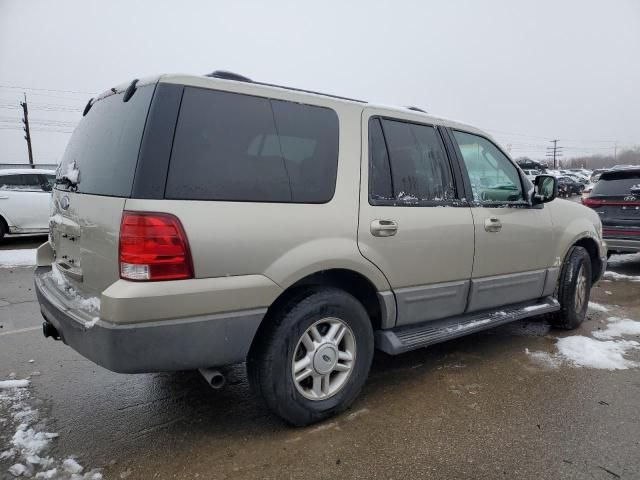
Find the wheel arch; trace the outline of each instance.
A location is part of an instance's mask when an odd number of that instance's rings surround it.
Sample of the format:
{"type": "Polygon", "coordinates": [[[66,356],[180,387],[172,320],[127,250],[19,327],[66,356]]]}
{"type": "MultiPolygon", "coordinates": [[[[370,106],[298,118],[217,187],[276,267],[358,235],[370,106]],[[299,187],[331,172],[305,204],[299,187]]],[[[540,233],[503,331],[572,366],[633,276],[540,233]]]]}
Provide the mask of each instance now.
{"type": "Polygon", "coordinates": [[[9,232],[9,224],[5,217],[5,216],[1,211],[0,214],[0,227],[1,225],[4,229],[4,231],[7,235],[9,232]]]}
{"type": "Polygon", "coordinates": [[[306,290],[325,286],[338,288],[345,291],[353,296],[363,305],[369,316],[374,330],[388,326],[390,321],[395,323],[395,298],[393,294],[382,296],[371,280],[361,273],[354,270],[343,268],[332,268],[326,270],[318,271],[301,278],[283,291],[268,308],[266,313],[254,337],[250,351],[254,348],[259,338],[263,336],[265,329],[269,328],[273,317],[286,303],[306,290]]]}
{"type": "MultiPolygon", "coordinates": [[[[576,240],[575,240],[571,247],[579,246],[584,248],[588,253],[591,260],[592,270],[592,282],[596,281],[600,278],[602,273],[603,263],[599,255],[599,245],[594,239],[589,236],[584,236],[576,240]]],[[[565,261],[571,249],[570,247],[565,253],[564,260],[565,261]]]]}

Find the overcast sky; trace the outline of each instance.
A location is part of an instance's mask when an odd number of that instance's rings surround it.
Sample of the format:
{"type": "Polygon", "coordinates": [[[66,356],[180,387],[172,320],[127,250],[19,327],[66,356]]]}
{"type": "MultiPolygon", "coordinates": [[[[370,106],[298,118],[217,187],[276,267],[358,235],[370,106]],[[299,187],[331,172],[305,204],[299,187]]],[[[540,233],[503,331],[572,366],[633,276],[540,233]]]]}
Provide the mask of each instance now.
{"type": "Polygon", "coordinates": [[[205,73],[218,69],[232,70],[257,80],[351,96],[378,103],[419,106],[433,113],[471,123],[490,132],[516,157],[524,155],[542,158],[550,138],[558,138],[568,157],[584,153],[611,153],[616,140],[619,148],[640,144],[640,0],[601,0],[349,1],[230,1],[223,2],[155,1],[42,1],[0,0],[0,162],[27,162],[26,146],[19,123],[21,112],[18,103],[24,91],[28,96],[36,163],[59,161],[69,136],[91,94],[143,75],[167,72],[205,73]]]}

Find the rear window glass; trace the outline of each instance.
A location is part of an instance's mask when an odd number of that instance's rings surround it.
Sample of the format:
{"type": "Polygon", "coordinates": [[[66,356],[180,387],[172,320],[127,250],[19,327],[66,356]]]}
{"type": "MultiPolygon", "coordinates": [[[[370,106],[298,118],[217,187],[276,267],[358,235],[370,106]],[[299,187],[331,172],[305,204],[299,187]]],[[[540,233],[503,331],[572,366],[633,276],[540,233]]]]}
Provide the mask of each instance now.
{"type": "Polygon", "coordinates": [[[332,199],[335,188],[338,152],[338,117],[332,109],[252,96],[194,88],[185,88],[176,131],[164,198],[179,199],[271,202],[323,203],[332,199]]]}
{"type": "MultiPolygon", "coordinates": [[[[96,102],[82,119],[71,137],[64,154],[56,176],[59,182],[63,175],[75,176],[69,172],[78,171],[77,192],[91,194],[121,197],[130,196],[141,141],[147,114],[154,90],[154,85],[139,87],[127,103],[123,102],[123,93],[112,95],[96,102]]],[[[56,188],[64,188],[60,183],[56,188]]]]}
{"type": "Polygon", "coordinates": [[[592,195],[627,195],[632,193],[636,194],[640,193],[640,172],[616,172],[612,174],[610,173],[603,174],[600,179],[593,188],[592,195]]]}

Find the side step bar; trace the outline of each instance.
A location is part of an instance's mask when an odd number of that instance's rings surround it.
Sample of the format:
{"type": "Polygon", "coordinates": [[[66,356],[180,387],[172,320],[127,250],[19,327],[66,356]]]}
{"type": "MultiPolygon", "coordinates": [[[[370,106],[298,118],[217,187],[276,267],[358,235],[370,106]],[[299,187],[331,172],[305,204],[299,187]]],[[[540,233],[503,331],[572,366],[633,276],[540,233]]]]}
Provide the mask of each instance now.
{"type": "Polygon", "coordinates": [[[486,310],[440,320],[436,320],[414,325],[409,325],[386,330],[379,330],[375,332],[375,339],[376,347],[388,354],[394,355],[435,344],[491,328],[525,318],[558,311],[560,306],[557,300],[551,297],[546,297],[541,299],[511,305],[495,310],[486,310]]]}

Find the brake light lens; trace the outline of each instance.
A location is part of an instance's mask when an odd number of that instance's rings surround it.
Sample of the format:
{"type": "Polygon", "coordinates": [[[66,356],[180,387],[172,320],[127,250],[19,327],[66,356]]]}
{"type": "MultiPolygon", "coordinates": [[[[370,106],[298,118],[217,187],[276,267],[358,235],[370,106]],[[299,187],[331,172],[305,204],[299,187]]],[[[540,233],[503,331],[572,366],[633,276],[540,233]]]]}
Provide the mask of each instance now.
{"type": "Polygon", "coordinates": [[[165,213],[145,212],[131,212],[125,211],[122,217],[119,242],[120,277],[127,280],[140,281],[153,281],[186,279],[193,278],[193,266],[187,238],[179,219],[173,215],[165,213]]]}
{"type": "Polygon", "coordinates": [[[584,205],[590,207],[597,207],[602,205],[605,203],[601,200],[594,199],[592,198],[587,197],[582,199],[583,206],[584,205]]]}

